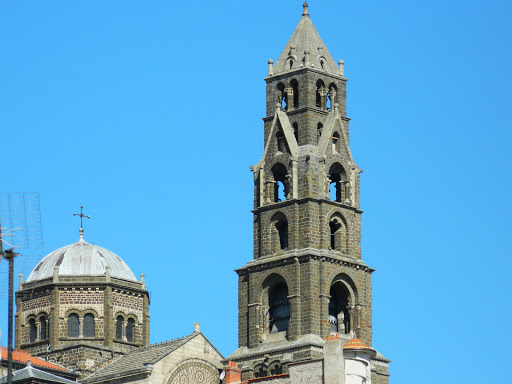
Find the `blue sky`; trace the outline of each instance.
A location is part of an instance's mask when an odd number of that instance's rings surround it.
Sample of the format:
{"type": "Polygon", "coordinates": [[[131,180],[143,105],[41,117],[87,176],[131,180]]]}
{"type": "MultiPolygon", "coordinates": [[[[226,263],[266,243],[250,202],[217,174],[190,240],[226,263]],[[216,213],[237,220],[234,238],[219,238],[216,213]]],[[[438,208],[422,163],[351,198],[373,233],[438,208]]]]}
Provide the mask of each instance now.
{"type": "MultiPolygon", "coordinates": [[[[148,1],[68,2],[0,2],[0,138],[2,146],[2,192],[35,191],[40,193],[45,246],[40,255],[77,240],[79,223],[72,215],[82,202],[91,218],[85,225],[85,239],[120,254],[136,274],[145,273],[151,296],[151,342],[184,336],[193,331],[193,322],[199,321],[206,336],[227,356],[237,347],[237,280],[234,271],[252,258],[252,177],[248,166],[257,163],[263,151],[264,81],[268,59],[277,59],[300,19],[303,1],[201,1],[189,2],[148,1]]],[[[354,1],[310,1],[311,18],[335,60],[344,59],[348,86],[347,112],[351,120],[351,148],[358,165],[364,169],[361,181],[361,206],[363,210],[363,260],[373,268],[373,307],[374,347],[391,359],[392,383],[475,383],[505,381],[510,336],[511,162],[511,3],[507,1],[354,1]]],[[[6,328],[5,310],[1,310],[0,327],[6,328]]]]}

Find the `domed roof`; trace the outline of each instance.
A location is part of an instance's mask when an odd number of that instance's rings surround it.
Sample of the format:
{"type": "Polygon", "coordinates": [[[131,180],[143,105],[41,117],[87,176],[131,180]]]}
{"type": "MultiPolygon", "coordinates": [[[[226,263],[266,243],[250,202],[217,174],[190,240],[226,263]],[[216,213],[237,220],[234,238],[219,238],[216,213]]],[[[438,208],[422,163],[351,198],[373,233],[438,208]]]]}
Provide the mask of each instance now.
{"type": "Polygon", "coordinates": [[[75,243],[61,248],[52,252],[41,260],[28,277],[27,282],[39,280],[52,277],[54,273],[54,268],[58,266],[58,276],[84,276],[105,275],[107,266],[110,266],[110,276],[123,279],[137,281],[133,273],[125,262],[118,256],[112,252],[104,248],[86,242],[83,238],[83,233],[81,229],[79,241],[75,243]]]}
{"type": "Polygon", "coordinates": [[[352,349],[356,350],[363,349],[367,349],[371,350],[372,348],[363,343],[361,340],[357,339],[352,339],[345,344],[343,345],[343,349],[352,349]]]}

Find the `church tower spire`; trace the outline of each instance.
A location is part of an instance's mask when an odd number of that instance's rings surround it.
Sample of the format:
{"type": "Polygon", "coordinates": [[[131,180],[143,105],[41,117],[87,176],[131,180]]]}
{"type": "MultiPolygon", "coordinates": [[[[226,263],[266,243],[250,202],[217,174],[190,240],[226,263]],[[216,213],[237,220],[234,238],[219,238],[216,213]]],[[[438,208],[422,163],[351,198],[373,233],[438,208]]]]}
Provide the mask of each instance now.
{"type": "Polygon", "coordinates": [[[306,359],[322,358],[324,339],[333,335],[345,341],[356,338],[371,346],[372,335],[371,312],[371,269],[361,259],[361,213],[359,202],[359,183],[361,170],[354,161],[349,145],[349,120],[346,115],[346,82],[341,59],[338,67],[311,21],[307,2],[300,21],[275,65],[269,59],[269,72],[266,80],[266,115],[264,119],[264,151],[261,160],[251,168],[254,174],[254,258],[237,271],[239,278],[239,349],[228,359],[237,361],[242,369],[242,380],[288,372],[288,365],[306,359]]]}

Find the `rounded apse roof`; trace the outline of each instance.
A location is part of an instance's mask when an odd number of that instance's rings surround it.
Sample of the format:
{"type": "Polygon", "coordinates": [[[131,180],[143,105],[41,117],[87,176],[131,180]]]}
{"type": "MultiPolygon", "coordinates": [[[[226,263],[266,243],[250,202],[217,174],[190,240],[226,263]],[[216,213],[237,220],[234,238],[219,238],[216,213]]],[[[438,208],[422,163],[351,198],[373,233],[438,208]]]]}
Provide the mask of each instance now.
{"type": "Polygon", "coordinates": [[[58,276],[84,276],[105,275],[106,271],[106,266],[110,266],[110,276],[128,280],[137,281],[133,273],[125,262],[118,256],[112,252],[104,248],[85,242],[82,231],[78,242],[61,248],[52,252],[41,260],[28,277],[27,282],[30,282],[47,278],[52,277],[54,273],[54,268],[58,266],[58,276]]]}

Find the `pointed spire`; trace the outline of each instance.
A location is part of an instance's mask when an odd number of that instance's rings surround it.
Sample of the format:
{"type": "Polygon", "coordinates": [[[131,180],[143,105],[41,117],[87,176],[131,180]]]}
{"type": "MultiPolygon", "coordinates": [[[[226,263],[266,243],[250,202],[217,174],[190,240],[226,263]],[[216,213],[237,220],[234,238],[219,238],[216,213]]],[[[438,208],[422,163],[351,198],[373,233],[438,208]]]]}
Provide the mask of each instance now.
{"type": "Polygon", "coordinates": [[[273,67],[273,73],[268,76],[273,76],[304,68],[313,68],[324,71],[330,74],[340,76],[340,69],[330,54],[312,22],[310,18],[308,9],[309,5],[306,1],[303,5],[303,14],[301,19],[288,43],[273,67]]]}

